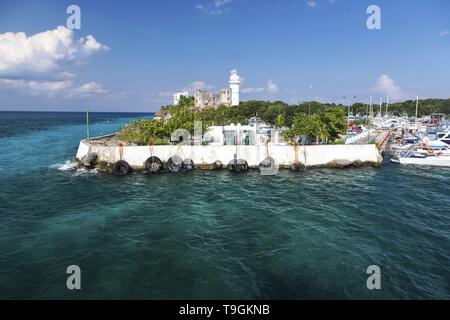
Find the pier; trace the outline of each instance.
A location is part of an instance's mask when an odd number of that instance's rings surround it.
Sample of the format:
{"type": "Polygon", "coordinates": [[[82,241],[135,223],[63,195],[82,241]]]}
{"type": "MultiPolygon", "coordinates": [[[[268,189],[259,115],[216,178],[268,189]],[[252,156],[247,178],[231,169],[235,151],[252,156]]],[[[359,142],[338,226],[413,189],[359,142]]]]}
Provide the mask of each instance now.
{"type": "Polygon", "coordinates": [[[113,164],[119,161],[126,161],[133,170],[141,170],[145,169],[145,162],[151,157],[156,157],[166,164],[174,155],[183,160],[187,159],[192,160],[196,168],[208,168],[219,162],[226,165],[235,158],[245,160],[250,168],[258,168],[262,161],[268,158],[272,159],[278,168],[289,168],[293,165],[300,165],[305,168],[312,167],[330,167],[334,168],[354,166],[377,166],[382,163],[382,158],[376,145],[372,144],[360,145],[311,145],[305,146],[283,145],[269,145],[265,146],[249,145],[244,146],[216,145],[198,146],[184,145],[127,146],[107,146],[84,140],[80,142],[76,158],[81,163],[87,156],[95,154],[97,163],[113,164]]]}
{"type": "Polygon", "coordinates": [[[375,141],[378,146],[379,147],[380,151],[385,151],[388,146],[392,131],[390,130],[384,130],[379,134],[377,135],[374,141],[375,141]]]}
{"type": "Polygon", "coordinates": [[[346,144],[353,145],[361,145],[373,143],[376,143],[382,152],[386,148],[391,134],[391,130],[375,130],[371,129],[347,139],[346,144]]]}

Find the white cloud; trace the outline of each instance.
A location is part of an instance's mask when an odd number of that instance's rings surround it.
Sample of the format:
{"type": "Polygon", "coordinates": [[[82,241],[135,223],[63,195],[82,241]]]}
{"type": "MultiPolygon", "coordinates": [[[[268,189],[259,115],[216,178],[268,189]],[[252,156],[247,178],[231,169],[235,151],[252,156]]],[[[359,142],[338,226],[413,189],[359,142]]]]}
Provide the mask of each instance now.
{"type": "Polygon", "coordinates": [[[266,84],[266,87],[254,87],[244,88],[240,91],[245,94],[256,93],[261,93],[266,92],[270,94],[275,94],[279,92],[279,86],[271,80],[268,80],[266,84]]]}
{"type": "Polygon", "coordinates": [[[227,4],[232,2],[232,0],[214,0],[213,3],[213,5],[217,8],[221,7],[225,5],[227,5],[227,4]]]}
{"type": "Polygon", "coordinates": [[[405,95],[402,89],[396,84],[394,80],[387,75],[383,74],[378,78],[376,83],[374,87],[374,91],[380,94],[386,95],[394,99],[401,99],[405,97],[405,95]]]}
{"type": "Polygon", "coordinates": [[[63,26],[59,26],[55,29],[28,36],[23,32],[14,33],[10,32],[0,34],[0,78],[6,78],[27,79],[45,76],[51,77],[60,72],[62,67],[69,63],[76,63],[81,62],[90,55],[110,49],[108,47],[100,43],[90,34],[85,38],[75,39],[73,31],[63,26]]]}
{"type": "Polygon", "coordinates": [[[218,15],[229,11],[228,5],[231,4],[232,0],[213,0],[213,1],[207,4],[198,4],[197,3],[196,8],[206,14],[214,15],[218,15]]]}
{"type": "Polygon", "coordinates": [[[76,77],[76,73],[68,72],[69,71],[64,71],[60,73],[55,75],[54,78],[57,80],[70,79],[74,79],[76,77]]]}
{"type": "Polygon", "coordinates": [[[271,94],[273,94],[278,93],[279,89],[278,85],[271,80],[270,79],[267,83],[267,92],[271,94]]]}
{"type": "Polygon", "coordinates": [[[183,91],[189,91],[193,93],[194,93],[198,90],[210,90],[215,89],[215,86],[211,85],[209,85],[206,83],[202,81],[194,81],[187,87],[189,88],[183,88],[182,92],[183,91]]]}
{"type": "Polygon", "coordinates": [[[108,47],[100,43],[91,35],[77,39],[75,37],[73,31],[63,26],[59,26],[55,29],[28,36],[23,32],[9,32],[0,34],[0,89],[13,89],[22,94],[55,96],[56,95],[73,98],[93,94],[99,94],[108,92],[102,86],[94,82],[85,83],[76,89],[75,84],[76,73],[67,71],[66,66],[83,64],[90,55],[110,49],[108,47]]]}
{"type": "Polygon", "coordinates": [[[93,53],[101,51],[107,50],[110,48],[96,41],[96,40],[92,35],[88,35],[86,39],[82,38],[79,41],[82,47],[83,52],[87,55],[91,55],[93,53]]]}
{"type": "Polygon", "coordinates": [[[439,35],[439,36],[444,37],[449,35],[450,33],[448,30],[446,30],[442,31],[439,35]]]}
{"type": "Polygon", "coordinates": [[[309,7],[314,8],[316,7],[317,3],[317,1],[315,0],[307,0],[306,3],[309,7]]]}
{"type": "Polygon", "coordinates": [[[67,88],[71,86],[72,82],[71,80],[59,81],[40,81],[16,79],[0,79],[0,87],[5,88],[21,88],[30,89],[36,91],[59,91],[67,88]]]}
{"type": "Polygon", "coordinates": [[[100,94],[107,93],[108,91],[104,89],[102,85],[95,82],[90,82],[82,85],[78,90],[80,92],[86,94],[100,94]]]}
{"type": "Polygon", "coordinates": [[[245,88],[241,90],[243,94],[244,93],[256,93],[265,92],[266,90],[266,88],[264,87],[260,87],[256,88],[245,88]]]}
{"type": "Polygon", "coordinates": [[[103,94],[108,93],[108,90],[104,89],[102,85],[94,82],[85,83],[78,87],[75,86],[73,80],[47,81],[42,81],[19,79],[0,79],[0,89],[12,89],[21,94],[34,96],[61,97],[66,99],[81,98],[91,96],[97,94],[103,94]]]}
{"type": "Polygon", "coordinates": [[[37,81],[33,80],[13,79],[0,79],[0,89],[12,89],[16,91],[34,96],[42,95],[53,96],[70,88],[73,84],[73,80],[53,81],[37,81]]]}
{"type": "Polygon", "coordinates": [[[164,92],[159,92],[158,96],[161,97],[173,97],[174,93],[175,92],[167,91],[162,91],[164,92]]]}
{"type": "Polygon", "coordinates": [[[324,5],[332,5],[337,0],[305,0],[306,5],[310,7],[311,8],[315,8],[319,6],[319,5],[323,6],[324,5]]]}
{"type": "Polygon", "coordinates": [[[194,81],[196,82],[192,82],[189,86],[192,91],[203,90],[207,88],[207,86],[205,82],[201,81],[194,81]]]}
{"type": "Polygon", "coordinates": [[[71,87],[73,82],[69,80],[65,80],[67,81],[40,81],[42,82],[34,81],[30,81],[29,80],[28,85],[31,89],[35,91],[50,92],[55,92],[67,89],[67,88],[71,87]]]}

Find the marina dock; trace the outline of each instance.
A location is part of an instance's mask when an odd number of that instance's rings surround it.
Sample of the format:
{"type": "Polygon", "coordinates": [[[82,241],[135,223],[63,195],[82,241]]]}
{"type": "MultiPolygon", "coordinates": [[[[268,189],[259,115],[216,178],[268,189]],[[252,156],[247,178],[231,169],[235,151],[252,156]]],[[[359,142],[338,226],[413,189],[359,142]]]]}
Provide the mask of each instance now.
{"type": "Polygon", "coordinates": [[[148,146],[104,146],[84,140],[80,142],[76,157],[79,162],[89,155],[96,154],[97,162],[107,164],[113,164],[119,161],[126,161],[134,170],[144,170],[146,161],[151,157],[156,157],[166,164],[173,157],[192,160],[196,168],[207,168],[217,162],[226,165],[235,158],[246,161],[249,168],[258,168],[262,161],[270,158],[278,168],[288,168],[292,165],[296,164],[306,167],[326,167],[373,166],[377,166],[382,162],[382,158],[376,145],[372,144],[360,145],[311,145],[305,146],[283,145],[269,145],[265,146],[247,145],[231,146],[227,145],[219,146],[164,145],[148,146]]]}

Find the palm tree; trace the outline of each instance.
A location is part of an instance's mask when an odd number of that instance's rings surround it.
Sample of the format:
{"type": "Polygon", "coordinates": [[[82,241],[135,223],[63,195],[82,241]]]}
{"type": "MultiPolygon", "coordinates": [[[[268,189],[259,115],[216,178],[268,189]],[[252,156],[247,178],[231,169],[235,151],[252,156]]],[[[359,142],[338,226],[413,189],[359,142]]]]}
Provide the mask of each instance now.
{"type": "Polygon", "coordinates": [[[276,118],[276,124],[277,128],[281,128],[284,127],[285,123],[285,118],[284,114],[278,114],[276,118]]]}

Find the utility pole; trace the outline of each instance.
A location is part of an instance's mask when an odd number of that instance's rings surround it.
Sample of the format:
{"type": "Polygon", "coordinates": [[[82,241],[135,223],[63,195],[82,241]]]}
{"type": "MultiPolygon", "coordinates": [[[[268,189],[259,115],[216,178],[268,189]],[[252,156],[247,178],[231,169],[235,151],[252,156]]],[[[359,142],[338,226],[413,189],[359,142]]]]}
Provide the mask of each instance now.
{"type": "Polygon", "coordinates": [[[348,101],[348,107],[347,105],[348,109],[348,117],[350,117],[350,107],[351,103],[352,102],[348,101]]]}
{"type": "MultiPolygon", "coordinates": [[[[349,118],[350,114],[350,106],[348,105],[346,106],[347,108],[347,115],[349,118]]],[[[344,104],[344,108],[345,106],[347,103],[347,97],[345,96],[343,96],[344,104]]]]}
{"type": "Polygon", "coordinates": [[[87,141],[89,141],[90,137],[89,121],[89,109],[87,105],[86,108],[86,123],[87,137],[87,141]]]}

